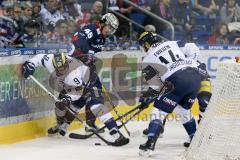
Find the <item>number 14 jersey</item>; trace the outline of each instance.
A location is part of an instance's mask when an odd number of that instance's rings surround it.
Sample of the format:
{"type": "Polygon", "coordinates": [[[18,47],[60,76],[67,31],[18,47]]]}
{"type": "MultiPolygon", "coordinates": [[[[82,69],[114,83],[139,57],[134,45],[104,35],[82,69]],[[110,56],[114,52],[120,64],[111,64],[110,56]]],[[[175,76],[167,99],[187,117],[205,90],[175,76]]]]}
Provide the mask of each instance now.
{"type": "Polygon", "coordinates": [[[196,61],[192,59],[187,59],[181,49],[178,45],[177,41],[166,41],[168,42],[160,43],[156,43],[151,46],[143,60],[143,65],[145,66],[149,65],[154,68],[157,72],[162,81],[166,81],[165,80],[176,72],[184,68],[191,67],[196,68],[197,66],[196,61]]]}

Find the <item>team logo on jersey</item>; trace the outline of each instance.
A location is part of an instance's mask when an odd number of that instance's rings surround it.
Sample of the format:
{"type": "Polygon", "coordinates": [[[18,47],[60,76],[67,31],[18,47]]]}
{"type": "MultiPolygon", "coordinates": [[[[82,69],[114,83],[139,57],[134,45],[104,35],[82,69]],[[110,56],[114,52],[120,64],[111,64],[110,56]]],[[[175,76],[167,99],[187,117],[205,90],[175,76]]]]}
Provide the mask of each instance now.
{"type": "Polygon", "coordinates": [[[172,106],[176,106],[178,104],[176,102],[166,97],[165,98],[164,96],[163,101],[172,106]]]}

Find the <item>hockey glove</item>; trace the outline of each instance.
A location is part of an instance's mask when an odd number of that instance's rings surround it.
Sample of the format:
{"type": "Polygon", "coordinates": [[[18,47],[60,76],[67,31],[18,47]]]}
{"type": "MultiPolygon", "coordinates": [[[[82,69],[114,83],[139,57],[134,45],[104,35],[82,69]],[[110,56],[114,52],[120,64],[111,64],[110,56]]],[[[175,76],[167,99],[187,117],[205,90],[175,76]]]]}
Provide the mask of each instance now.
{"type": "Polygon", "coordinates": [[[23,68],[22,73],[25,79],[26,78],[28,78],[31,74],[32,76],[35,70],[35,65],[31,62],[26,61],[23,65],[23,68]]]}
{"type": "Polygon", "coordinates": [[[154,98],[159,96],[160,92],[159,92],[155,90],[150,87],[149,87],[147,91],[141,93],[143,94],[140,96],[139,102],[141,103],[141,107],[139,108],[143,109],[147,108],[151,102],[152,102],[154,98]]]}
{"type": "Polygon", "coordinates": [[[72,101],[70,96],[66,95],[61,95],[61,98],[59,102],[58,100],[55,104],[56,107],[60,109],[66,108],[70,107],[70,105],[72,101]]]}
{"type": "Polygon", "coordinates": [[[142,109],[148,108],[149,104],[154,101],[154,98],[152,97],[147,97],[149,98],[144,97],[140,97],[139,102],[141,103],[139,108],[142,109]]]}

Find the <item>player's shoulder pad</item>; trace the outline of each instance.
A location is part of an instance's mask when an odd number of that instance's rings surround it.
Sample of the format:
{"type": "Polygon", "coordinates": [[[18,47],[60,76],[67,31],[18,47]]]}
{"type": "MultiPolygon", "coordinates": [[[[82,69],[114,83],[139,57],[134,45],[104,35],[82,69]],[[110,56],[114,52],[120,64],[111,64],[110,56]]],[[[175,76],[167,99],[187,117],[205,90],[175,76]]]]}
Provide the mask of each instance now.
{"type": "Polygon", "coordinates": [[[179,47],[184,47],[185,45],[185,43],[183,41],[179,40],[177,41],[175,41],[179,47]]]}
{"type": "Polygon", "coordinates": [[[46,67],[46,62],[47,64],[50,60],[51,63],[52,59],[52,58],[49,53],[48,55],[46,54],[44,55],[43,56],[41,60],[42,66],[46,67]]]}
{"type": "Polygon", "coordinates": [[[99,28],[98,28],[96,24],[90,24],[88,25],[87,25],[83,27],[83,32],[84,30],[85,34],[89,34],[89,32],[92,32],[94,36],[96,33],[97,35],[101,34],[101,32],[99,28]]]}

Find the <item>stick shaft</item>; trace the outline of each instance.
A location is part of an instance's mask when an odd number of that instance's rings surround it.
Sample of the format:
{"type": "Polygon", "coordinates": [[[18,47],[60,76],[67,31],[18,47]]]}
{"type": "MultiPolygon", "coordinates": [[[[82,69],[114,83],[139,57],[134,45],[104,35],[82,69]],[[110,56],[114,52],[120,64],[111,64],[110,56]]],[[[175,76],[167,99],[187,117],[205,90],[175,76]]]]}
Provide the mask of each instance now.
{"type": "Polygon", "coordinates": [[[29,78],[35,82],[40,88],[41,86],[41,90],[42,89],[52,98],[56,101],[59,101],[59,99],[49,91],[46,89],[46,87],[41,84],[34,76],[30,75],[29,78]]]}
{"type": "MultiPolygon", "coordinates": [[[[116,114],[119,118],[119,115],[116,109],[115,110],[116,107],[112,101],[104,86],[102,84],[102,88],[104,93],[108,99],[113,108],[113,110],[116,114]]],[[[120,121],[122,124],[125,130],[130,137],[130,132],[127,128],[123,121],[122,120],[121,118],[120,121]]]]}

